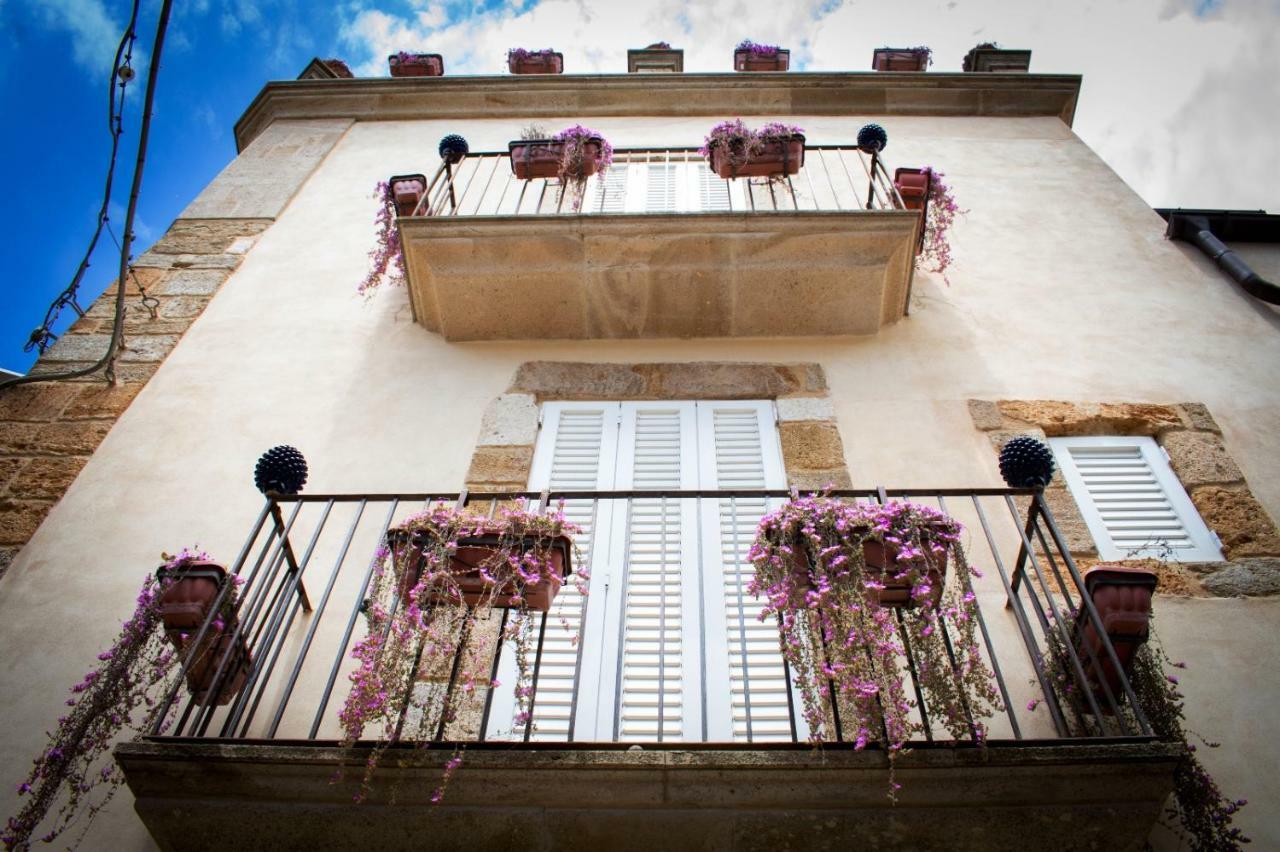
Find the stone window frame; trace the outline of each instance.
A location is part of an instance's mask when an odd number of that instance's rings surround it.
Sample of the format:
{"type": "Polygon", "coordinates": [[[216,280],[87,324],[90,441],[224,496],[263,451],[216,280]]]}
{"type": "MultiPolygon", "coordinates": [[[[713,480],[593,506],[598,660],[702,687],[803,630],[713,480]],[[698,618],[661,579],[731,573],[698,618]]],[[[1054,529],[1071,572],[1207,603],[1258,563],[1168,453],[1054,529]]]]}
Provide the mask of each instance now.
{"type": "Polygon", "coordinates": [[[620,363],[535,361],[521,363],[506,391],[488,404],[465,482],[469,491],[523,490],[527,484],[538,434],[541,403],[551,401],[722,400],[726,399],[769,400],[775,403],[780,441],[788,486],[802,491],[852,487],[843,447],[823,368],[818,363],[705,362],[620,363]]]}
{"type": "MultiPolygon", "coordinates": [[[[1280,593],[1280,531],[1252,492],[1242,472],[1225,445],[1220,428],[1206,405],[1194,401],[1171,404],[1073,402],[1053,400],[968,400],[969,414],[976,428],[987,434],[996,453],[1012,436],[1029,435],[1043,441],[1050,437],[1088,436],[1151,437],[1167,452],[1171,469],[1186,490],[1204,522],[1220,539],[1225,562],[1162,563],[1150,559],[1126,561],[1157,568],[1163,593],[1184,596],[1209,596],[1270,595],[1280,593]]],[[[1059,470],[1043,494],[1074,557],[1084,568],[1098,561],[1095,542],[1059,470]]]]}

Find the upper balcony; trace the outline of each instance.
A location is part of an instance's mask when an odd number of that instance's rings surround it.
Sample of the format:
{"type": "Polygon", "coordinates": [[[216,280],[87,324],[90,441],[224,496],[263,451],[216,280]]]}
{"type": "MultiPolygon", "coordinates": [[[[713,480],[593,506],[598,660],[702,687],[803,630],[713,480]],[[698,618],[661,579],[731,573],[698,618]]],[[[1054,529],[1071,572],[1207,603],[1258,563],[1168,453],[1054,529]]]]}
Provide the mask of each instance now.
{"type": "MultiPolygon", "coordinates": [[[[753,567],[745,556],[761,514],[789,496],[784,490],[661,490],[508,494],[346,494],[269,497],[229,572],[241,578],[227,651],[203,664],[206,690],[191,699],[170,691],[168,723],[116,751],[142,818],[162,848],[313,848],[403,846],[410,835],[420,848],[635,848],[762,849],[873,845],[879,848],[1141,849],[1170,789],[1177,748],[1157,740],[1116,660],[1116,651],[1046,503],[1034,491],[1001,489],[848,490],[832,496],[863,503],[905,498],[941,509],[967,526],[964,548],[983,576],[962,580],[977,596],[975,649],[1002,699],[984,744],[948,733],[921,677],[921,647],[906,641],[895,663],[919,733],[896,762],[898,802],[886,799],[889,763],[882,748],[857,744],[842,703],[826,700],[825,744],[810,746],[801,697],[780,647],[779,625],[758,618],[763,604],[747,591],[753,567]],[[530,612],[526,702],[532,725],[518,721],[516,647],[497,639],[513,610],[492,610],[433,634],[424,658],[424,633],[411,671],[414,703],[405,702],[365,803],[352,804],[375,741],[342,747],[338,713],[351,689],[352,649],[365,635],[375,570],[367,559],[406,516],[426,506],[450,505],[489,515],[518,496],[542,508],[564,499],[566,516],[581,526],[572,566],[592,569],[588,597],[567,583],[546,613],[530,612]],[[467,755],[440,804],[431,803],[443,764],[461,748],[467,755]],[[464,668],[490,673],[494,689],[463,682],[464,668]],[[1068,654],[1056,675],[1043,662],[1054,643],[1068,654]],[[1094,624],[1099,643],[1077,641],[1094,624]],[[1056,676],[1068,685],[1062,693],[1045,687],[1056,676]]],[[[945,649],[953,667],[965,647],[950,637],[945,649]]],[[[939,623],[948,636],[963,637],[948,614],[939,623]]]]}
{"type": "Polygon", "coordinates": [[[458,165],[441,164],[414,214],[399,219],[415,319],[450,340],[801,336],[867,334],[902,317],[907,309],[921,224],[920,212],[906,209],[881,158],[853,146],[809,145],[798,173],[783,179],[719,178],[693,148],[615,150],[613,167],[589,178],[579,205],[556,179],[516,179],[508,152],[469,154],[458,165]]]}

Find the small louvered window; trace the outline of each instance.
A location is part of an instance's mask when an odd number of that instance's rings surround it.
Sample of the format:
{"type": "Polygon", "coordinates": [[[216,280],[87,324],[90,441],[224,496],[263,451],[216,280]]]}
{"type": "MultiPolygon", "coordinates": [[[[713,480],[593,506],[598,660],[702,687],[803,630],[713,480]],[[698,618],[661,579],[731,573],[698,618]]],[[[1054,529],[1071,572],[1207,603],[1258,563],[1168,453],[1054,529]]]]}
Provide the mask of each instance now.
{"type": "Polygon", "coordinates": [[[1102,559],[1119,559],[1167,556],[1171,560],[1186,562],[1222,560],[1221,549],[1171,469],[1160,447],[1150,437],[1078,437],[1049,439],[1065,479],[1097,544],[1102,559]]]}

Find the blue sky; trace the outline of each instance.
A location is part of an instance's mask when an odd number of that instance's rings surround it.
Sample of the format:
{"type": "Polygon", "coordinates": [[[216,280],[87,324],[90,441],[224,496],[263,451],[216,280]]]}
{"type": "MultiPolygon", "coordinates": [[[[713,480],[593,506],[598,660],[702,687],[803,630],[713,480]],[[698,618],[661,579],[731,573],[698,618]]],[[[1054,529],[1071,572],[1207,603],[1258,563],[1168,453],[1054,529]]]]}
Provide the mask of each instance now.
{"type": "MultiPolygon", "coordinates": [[[[789,45],[798,70],[865,70],[873,48],[885,44],[928,44],[935,49],[935,71],[959,70],[960,57],[983,39],[1034,50],[1032,70],[1086,75],[1075,131],[1153,206],[1280,208],[1280,153],[1275,81],[1280,78],[1280,0],[1039,0],[1035,3],[980,0],[874,3],[857,0],[702,0],[633,0],[619,4],[566,0],[409,0],[314,3],[301,0],[175,0],[158,93],[137,226],[138,252],[146,248],[234,155],[233,123],[267,80],[295,78],[312,56],[343,56],[361,76],[386,75],[385,55],[401,48],[444,53],[447,73],[500,73],[506,48],[553,46],[565,52],[567,72],[625,71],[625,49],[664,38],[685,50],[688,71],[728,70],[731,45],[743,37],[789,45]]],[[[0,0],[0,98],[10,119],[0,147],[10,190],[1,214],[7,239],[0,246],[0,260],[7,275],[0,291],[0,367],[23,372],[35,358],[21,348],[51,301],[71,277],[93,228],[109,146],[105,77],[130,4],[121,0],[0,0]]],[[[140,75],[129,101],[113,219],[118,235],[123,224],[144,80],[140,75]]],[[[86,306],[111,282],[116,261],[110,237],[104,237],[81,293],[86,306]]],[[[145,0],[136,68],[144,69],[159,1],[145,0]]]]}

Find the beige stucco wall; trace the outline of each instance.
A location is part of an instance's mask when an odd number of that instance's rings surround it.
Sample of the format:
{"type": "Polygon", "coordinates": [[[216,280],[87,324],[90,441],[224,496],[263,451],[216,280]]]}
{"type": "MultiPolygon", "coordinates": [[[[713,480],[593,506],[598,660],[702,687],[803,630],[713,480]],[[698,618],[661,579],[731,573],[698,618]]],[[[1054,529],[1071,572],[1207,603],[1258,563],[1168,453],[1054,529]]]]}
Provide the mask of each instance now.
{"type": "MultiPolygon", "coordinates": [[[[463,481],[486,404],[506,388],[517,365],[526,360],[737,360],[822,363],[855,483],[908,487],[1000,484],[989,440],[970,422],[966,398],[1206,402],[1221,426],[1229,449],[1272,516],[1280,516],[1280,339],[1273,322],[1163,235],[1163,222],[1056,118],[793,118],[815,144],[849,142],[865,120],[881,120],[889,130],[889,165],[932,165],[945,171],[968,215],[956,228],[952,284],[918,273],[911,316],[874,336],[832,339],[478,343],[448,344],[412,321],[404,291],[384,292],[365,305],[354,293],[371,243],[372,185],[390,174],[432,170],[439,137],[461,131],[475,150],[498,150],[519,132],[517,121],[356,123],[282,213],[118,423],[0,583],[0,639],[10,651],[0,666],[7,700],[0,704],[0,759],[16,780],[64,695],[128,612],[140,578],[161,551],[195,543],[230,560],[259,507],[251,466],[263,448],[293,443],[311,460],[310,492],[455,490],[463,481]]],[[[1267,709],[1280,700],[1280,680],[1268,664],[1280,620],[1280,601],[1192,601],[1161,604],[1160,629],[1173,653],[1191,662],[1186,682],[1195,726],[1225,744],[1205,757],[1228,789],[1255,800],[1242,822],[1263,848],[1280,843],[1280,823],[1263,813],[1280,789],[1269,768],[1280,761],[1279,729],[1267,709]]],[[[696,145],[711,122],[701,119],[596,119],[584,116],[542,122],[553,129],[578,121],[603,131],[617,145],[696,145]]],[[[95,831],[89,847],[146,848],[149,843],[123,795],[95,831]]]]}

